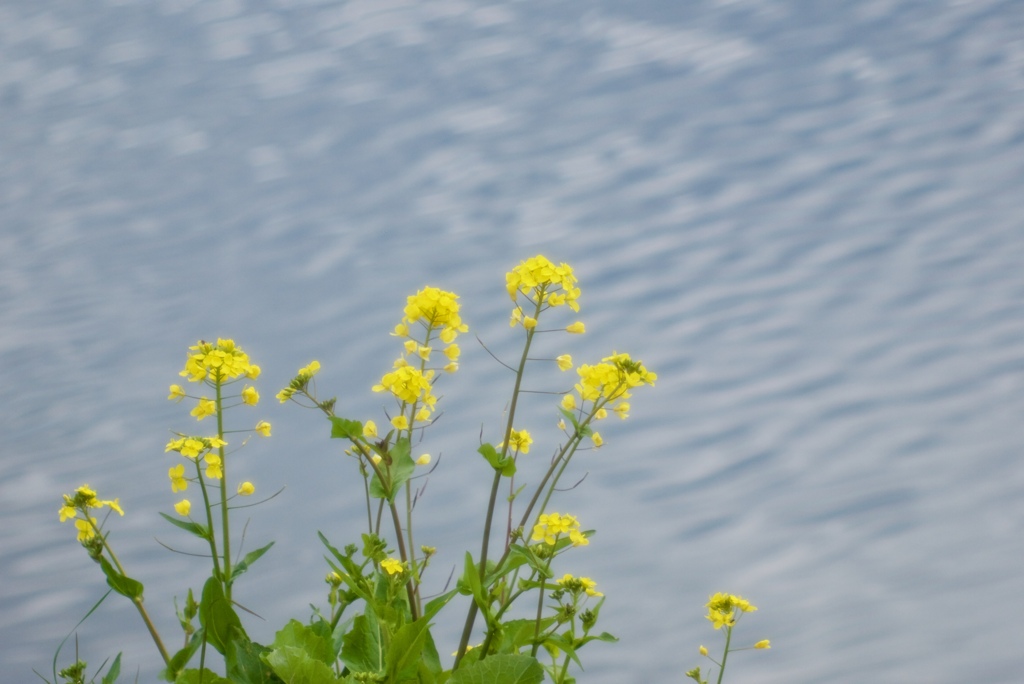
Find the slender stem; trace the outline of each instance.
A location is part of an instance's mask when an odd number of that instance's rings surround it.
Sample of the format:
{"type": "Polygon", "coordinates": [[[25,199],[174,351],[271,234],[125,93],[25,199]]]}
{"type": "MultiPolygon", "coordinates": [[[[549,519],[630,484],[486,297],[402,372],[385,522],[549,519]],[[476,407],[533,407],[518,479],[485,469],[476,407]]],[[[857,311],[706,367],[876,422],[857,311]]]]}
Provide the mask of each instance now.
{"type": "Polygon", "coordinates": [[[197,478],[201,488],[205,508],[208,527],[208,532],[207,540],[211,550],[211,557],[213,561],[214,569],[214,576],[219,578],[222,577],[220,569],[220,558],[215,538],[211,506],[208,492],[205,480],[203,476],[198,455],[194,460],[197,471],[197,478]]]}
{"type": "MultiPolygon", "coordinates": [[[[504,432],[502,458],[506,457],[509,447],[510,437],[530,346],[534,335],[534,330],[527,330],[526,340],[517,372],[506,426],[504,432]]],[[[479,567],[480,577],[482,581],[486,573],[486,564],[495,507],[501,475],[501,471],[496,471],[494,476],[486,514],[482,540],[479,567]]],[[[465,623],[453,670],[458,668],[460,662],[466,651],[478,609],[475,600],[470,606],[465,623]]],[[[505,555],[509,552],[506,544],[505,555]]],[[[539,312],[540,303],[536,305],[539,312]]],[[[487,655],[483,652],[481,657],[487,655]]]]}
{"type": "MultiPolygon", "coordinates": [[[[396,537],[399,549],[400,556],[403,561],[408,561],[409,557],[405,545],[402,532],[400,516],[397,508],[393,503],[389,503],[389,508],[391,512],[396,531],[396,537]]],[[[406,589],[410,606],[410,610],[413,622],[419,618],[419,609],[411,579],[406,584],[406,589]]]]}
{"type": "MultiPolygon", "coordinates": [[[[142,596],[132,598],[132,601],[146,625],[149,632],[165,663],[169,665],[170,657],[157,630],[144,606],[142,596]]],[[[127,574],[106,538],[92,521],[86,511],[85,518],[93,529],[94,533],[99,536],[107,553],[121,575],[127,577],[127,574]]]]}
{"type": "MultiPolygon", "coordinates": [[[[232,591],[229,513],[227,502],[226,467],[225,450],[223,444],[217,448],[220,460],[221,474],[219,486],[220,491],[221,517],[223,548],[223,564],[224,572],[222,578],[222,582],[226,599],[230,604],[232,591]]],[[[222,387],[221,376],[219,372],[214,381],[216,392],[217,431],[219,440],[223,442],[224,431],[223,426],[222,387]]]]}
{"type": "Polygon", "coordinates": [[[725,648],[720,666],[717,684],[721,684],[728,655],[732,631],[732,626],[726,626],[726,643],[725,648]]]}

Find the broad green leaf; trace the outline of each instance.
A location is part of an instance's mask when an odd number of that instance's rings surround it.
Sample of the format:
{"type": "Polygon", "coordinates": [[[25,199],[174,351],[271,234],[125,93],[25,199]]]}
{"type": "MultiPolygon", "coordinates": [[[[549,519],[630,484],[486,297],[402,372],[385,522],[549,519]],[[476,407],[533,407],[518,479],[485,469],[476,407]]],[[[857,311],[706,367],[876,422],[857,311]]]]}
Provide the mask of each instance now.
{"type": "Polygon", "coordinates": [[[233,579],[244,573],[250,566],[270,549],[274,545],[273,541],[268,544],[245,555],[243,559],[232,568],[231,577],[233,579]]]}
{"type": "Polygon", "coordinates": [[[140,598],[143,593],[143,587],[142,583],[126,576],[122,574],[109,563],[104,556],[100,556],[99,559],[102,569],[107,578],[107,583],[114,591],[130,599],[134,600],[140,598]]]}
{"type": "Polygon", "coordinates": [[[510,654],[499,654],[490,656],[483,660],[461,667],[452,674],[447,684],[538,684],[544,679],[544,670],[535,658],[526,655],[510,654]]]}
{"type": "Polygon", "coordinates": [[[227,678],[235,684],[266,684],[280,681],[266,662],[262,659],[262,655],[270,650],[266,647],[251,641],[243,635],[236,634],[235,638],[228,642],[225,658],[227,678]]]}
{"type": "Polygon", "coordinates": [[[335,416],[328,417],[332,423],[331,438],[361,439],[363,436],[363,424],[359,421],[346,419],[335,416]]]}
{"type": "Polygon", "coordinates": [[[347,668],[354,672],[381,672],[384,668],[384,655],[379,626],[376,618],[372,611],[354,618],[351,630],[344,637],[340,658],[347,668]]]}
{"type": "Polygon", "coordinates": [[[211,670],[204,668],[203,670],[191,669],[183,671],[175,680],[175,684],[234,684],[229,680],[221,677],[211,670]]]}
{"type": "Polygon", "coordinates": [[[371,480],[369,488],[371,496],[375,498],[387,498],[389,502],[393,502],[403,484],[411,478],[415,471],[416,465],[410,455],[410,443],[408,437],[402,437],[392,446],[389,452],[391,463],[387,470],[390,481],[390,491],[386,490],[383,484],[375,474],[371,480]]]}
{"type": "Polygon", "coordinates": [[[240,620],[223,593],[221,583],[215,578],[211,577],[206,582],[203,589],[199,612],[199,617],[207,635],[207,640],[221,655],[226,653],[227,644],[238,634],[245,635],[240,620]]]}
{"type": "Polygon", "coordinates": [[[288,684],[340,684],[345,681],[336,677],[330,666],[318,660],[311,658],[305,651],[298,647],[284,647],[272,649],[263,658],[279,678],[288,684]]]}
{"type": "Polygon", "coordinates": [[[332,664],[334,660],[333,650],[329,639],[317,634],[312,628],[292,619],[280,630],[276,634],[271,649],[290,647],[298,648],[305,652],[309,657],[327,664],[332,664]]]}
{"type": "Polygon", "coordinates": [[[390,681],[401,681],[407,678],[411,669],[413,673],[418,669],[418,664],[429,633],[429,621],[423,617],[414,622],[404,625],[397,631],[392,639],[385,658],[385,667],[387,675],[390,681]]]}
{"type": "Polygon", "coordinates": [[[158,513],[166,520],[177,527],[181,528],[202,539],[207,540],[210,538],[210,533],[207,527],[191,521],[180,520],[172,517],[162,512],[158,513]]]}

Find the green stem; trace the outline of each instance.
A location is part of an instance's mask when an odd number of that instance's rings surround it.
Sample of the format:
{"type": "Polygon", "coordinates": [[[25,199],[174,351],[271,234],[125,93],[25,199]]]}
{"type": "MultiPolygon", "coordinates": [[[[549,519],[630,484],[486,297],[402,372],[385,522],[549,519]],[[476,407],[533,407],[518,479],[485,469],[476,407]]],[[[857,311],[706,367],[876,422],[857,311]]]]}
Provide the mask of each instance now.
{"type": "MultiPolygon", "coordinates": [[[[534,334],[534,330],[527,330],[526,341],[517,371],[506,427],[504,432],[502,458],[506,457],[509,447],[510,437],[529,351],[534,334]]],[[[490,535],[501,475],[500,471],[496,471],[493,480],[483,530],[479,568],[480,577],[482,582],[486,573],[486,563],[490,539],[490,535]]],[[[470,606],[465,623],[453,670],[457,669],[466,651],[478,609],[477,603],[473,601],[470,606]]],[[[541,304],[537,302],[537,312],[539,312],[541,304]]],[[[481,658],[485,657],[487,653],[481,652],[481,658]]],[[[506,543],[505,556],[508,552],[508,547],[506,543]]],[[[538,300],[543,300],[542,296],[538,296],[538,300]]]]}
{"type": "MultiPolygon", "coordinates": [[[[169,665],[170,657],[155,626],[147,612],[143,604],[143,598],[140,596],[132,599],[132,601],[143,620],[149,632],[165,663],[169,665]]],[[[92,521],[86,512],[86,519],[92,527],[95,533],[99,536],[108,555],[115,565],[119,573],[127,578],[127,574],[106,538],[92,521]]]]}
{"type": "MultiPolygon", "coordinates": [[[[230,604],[232,589],[229,514],[227,502],[226,467],[225,449],[223,445],[218,447],[218,453],[221,465],[220,492],[221,516],[223,547],[223,564],[224,572],[222,576],[222,582],[226,599],[230,604]]],[[[224,430],[223,425],[222,392],[222,382],[219,372],[214,381],[216,393],[217,428],[219,441],[223,441],[224,430]]]]}
{"type": "Polygon", "coordinates": [[[729,652],[729,648],[731,640],[732,626],[726,626],[726,643],[725,648],[720,666],[717,684],[721,684],[727,659],[729,652]]]}

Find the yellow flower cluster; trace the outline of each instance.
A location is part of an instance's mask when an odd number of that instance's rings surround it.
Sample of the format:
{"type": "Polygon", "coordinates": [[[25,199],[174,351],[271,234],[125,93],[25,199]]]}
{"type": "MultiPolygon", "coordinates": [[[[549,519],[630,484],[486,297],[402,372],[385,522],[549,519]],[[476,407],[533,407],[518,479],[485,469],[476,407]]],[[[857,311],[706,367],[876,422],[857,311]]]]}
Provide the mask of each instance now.
{"type": "Polygon", "coordinates": [[[543,255],[538,255],[522,262],[506,275],[506,288],[514,303],[520,292],[537,305],[552,307],[566,305],[576,312],[580,311],[576,299],[580,296],[580,289],[576,286],[577,280],[571,267],[566,262],[556,266],[543,255]]]}
{"type": "MultiPolygon", "coordinates": [[[[582,400],[595,402],[603,398],[620,417],[626,419],[630,406],[625,400],[631,397],[630,389],[644,385],[654,385],[658,375],[647,370],[640,361],[633,361],[627,353],[617,353],[604,358],[600,364],[591,365],[583,364],[577,370],[581,380],[574,386],[582,400]]],[[[570,410],[576,406],[572,395],[566,395],[562,402],[563,408],[570,410]]]]}
{"type": "Polygon", "coordinates": [[[178,452],[183,456],[194,460],[202,453],[211,449],[226,446],[227,442],[215,436],[211,437],[185,436],[169,441],[165,448],[165,452],[174,451],[178,452]]]}
{"type": "MultiPolygon", "coordinates": [[[[189,381],[196,382],[207,380],[225,382],[243,376],[254,379],[260,374],[260,367],[250,363],[248,355],[230,339],[220,339],[214,344],[200,340],[197,344],[191,347],[184,368],[179,374],[183,377],[187,377],[189,381]]],[[[172,397],[175,392],[172,386],[172,397]]]]}
{"type": "Polygon", "coordinates": [[[732,627],[740,613],[756,611],[758,609],[742,597],[723,593],[716,593],[710,597],[706,606],[708,610],[707,619],[713,623],[714,629],[719,629],[724,626],[732,627]]]}
{"type": "Polygon", "coordinates": [[[573,593],[585,593],[589,596],[600,597],[604,594],[595,590],[596,582],[586,577],[575,577],[570,574],[566,574],[556,583],[561,587],[566,590],[573,593]]]}
{"type": "Polygon", "coordinates": [[[437,398],[432,394],[432,386],[433,370],[422,371],[414,366],[405,365],[385,374],[381,379],[381,383],[373,386],[372,390],[376,392],[389,391],[400,401],[407,404],[420,403],[433,410],[437,398]]]}
{"type": "Polygon", "coordinates": [[[400,560],[393,558],[387,558],[381,562],[381,568],[386,571],[390,575],[395,575],[400,573],[404,570],[404,566],[400,560]]]}
{"type": "Polygon", "coordinates": [[[95,537],[96,519],[88,515],[89,509],[99,509],[107,506],[123,517],[124,513],[119,504],[119,499],[109,500],[98,500],[95,491],[85,484],[76,489],[74,496],[63,494],[63,504],[59,511],[60,522],[64,522],[70,519],[74,519],[78,534],[78,541],[87,542],[95,537]],[[83,514],[83,518],[77,518],[79,512],[83,514]]]}
{"type": "Polygon", "coordinates": [[[320,364],[317,360],[313,360],[310,364],[300,369],[288,386],[277,393],[276,397],[281,403],[285,403],[297,392],[305,388],[309,382],[320,370],[320,364]]]}
{"type": "Polygon", "coordinates": [[[429,286],[408,297],[402,324],[406,327],[403,335],[396,328],[396,334],[402,336],[408,335],[408,325],[419,322],[429,330],[441,328],[440,340],[446,344],[452,343],[459,333],[468,331],[468,326],[463,323],[459,314],[458,295],[429,286]]]}
{"type": "Polygon", "coordinates": [[[542,514],[538,517],[538,521],[533,530],[531,537],[533,541],[541,541],[553,546],[560,535],[567,535],[574,546],[584,546],[589,544],[589,540],[580,532],[578,520],[574,516],[567,514],[556,513],[542,514]]]}
{"type": "MultiPolygon", "coordinates": [[[[513,429],[510,433],[509,442],[510,448],[515,452],[524,454],[529,453],[533,440],[529,432],[526,429],[517,431],[513,429]]],[[[504,441],[497,445],[499,449],[504,446],[504,441]]]]}

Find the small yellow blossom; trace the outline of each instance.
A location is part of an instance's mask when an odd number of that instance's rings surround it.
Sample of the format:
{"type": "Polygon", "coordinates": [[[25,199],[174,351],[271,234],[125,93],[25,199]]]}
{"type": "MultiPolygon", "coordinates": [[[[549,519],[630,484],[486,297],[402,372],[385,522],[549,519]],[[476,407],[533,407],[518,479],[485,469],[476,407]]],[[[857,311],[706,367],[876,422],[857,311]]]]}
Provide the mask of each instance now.
{"type": "Polygon", "coordinates": [[[616,414],[623,420],[628,418],[630,408],[630,404],[627,402],[619,402],[613,409],[616,414]]]}
{"type": "Polygon", "coordinates": [[[529,316],[525,316],[523,320],[523,327],[528,330],[531,330],[537,327],[537,319],[529,316]]]}
{"type": "Polygon", "coordinates": [[[431,461],[431,456],[428,452],[418,457],[415,461],[417,465],[428,465],[431,461]]]}
{"type": "Polygon", "coordinates": [[[223,478],[223,464],[219,455],[211,453],[207,453],[204,458],[204,461],[206,465],[206,477],[213,479],[219,479],[223,478]]]}
{"type": "MultiPolygon", "coordinates": [[[[533,442],[531,435],[527,430],[521,430],[517,431],[513,429],[510,433],[509,441],[509,445],[512,450],[524,454],[528,453],[533,442]]],[[[499,449],[504,446],[504,441],[498,444],[499,449]]]]}
{"type": "Polygon", "coordinates": [[[237,489],[237,493],[242,496],[249,496],[253,494],[255,490],[255,486],[250,481],[245,481],[240,483],[237,489]]]}
{"type": "Polygon", "coordinates": [[[591,434],[591,438],[596,449],[603,445],[603,440],[601,436],[598,432],[594,432],[591,434]]]}
{"type": "Polygon", "coordinates": [[[373,454],[370,458],[370,459],[375,465],[379,464],[382,460],[382,456],[378,454],[373,454]]]}
{"type": "Polygon", "coordinates": [[[363,434],[364,438],[370,439],[377,436],[377,426],[373,420],[369,420],[364,423],[363,428],[363,434]]]}
{"type": "Polygon", "coordinates": [[[196,407],[189,413],[200,421],[209,416],[216,414],[216,403],[212,400],[202,397],[196,407]]]}
{"type": "Polygon", "coordinates": [[[604,407],[595,412],[594,416],[596,420],[602,420],[606,418],[608,414],[607,410],[604,407]]]}
{"type": "Polygon", "coordinates": [[[271,437],[271,424],[266,421],[261,421],[257,423],[254,429],[261,437],[271,437]]]}
{"type": "Polygon", "coordinates": [[[396,429],[400,430],[404,430],[408,429],[409,425],[408,420],[405,415],[400,415],[391,419],[391,423],[396,429]]]}
{"type": "Polygon", "coordinates": [[[179,464],[169,469],[168,474],[169,478],[171,481],[172,492],[185,491],[188,485],[188,480],[184,478],[184,465],[179,463],[179,464]]]}
{"type": "Polygon", "coordinates": [[[567,514],[552,513],[550,514],[542,514],[538,517],[538,521],[533,530],[531,540],[536,541],[543,541],[549,545],[555,545],[557,538],[563,534],[567,533],[574,546],[580,546],[589,545],[589,540],[579,531],[579,523],[575,517],[567,514]]]}
{"type": "Polygon", "coordinates": [[[562,397],[561,403],[561,407],[566,410],[570,411],[575,409],[576,405],[575,396],[571,394],[567,394],[562,397]]]}
{"type": "Polygon", "coordinates": [[[395,575],[401,573],[404,568],[402,562],[394,558],[387,558],[381,562],[381,568],[390,575],[395,575]]]}
{"type": "Polygon", "coordinates": [[[173,505],[175,510],[179,515],[184,517],[188,516],[190,512],[191,504],[188,499],[184,499],[173,505]]]}
{"type": "Polygon", "coordinates": [[[451,362],[444,366],[443,370],[447,373],[453,373],[457,371],[459,367],[459,364],[455,362],[451,362]]]}
{"type": "Polygon", "coordinates": [[[707,656],[708,654],[708,650],[705,646],[701,645],[699,648],[699,651],[702,656],[707,656]]]}
{"type": "Polygon", "coordinates": [[[94,527],[97,523],[96,519],[90,516],[88,520],[82,519],[75,519],[75,526],[78,531],[77,538],[79,542],[85,542],[95,538],[95,529],[94,527]]]}
{"type": "Polygon", "coordinates": [[[167,399],[179,402],[184,398],[185,398],[186,394],[184,390],[181,386],[176,384],[171,384],[169,390],[170,393],[167,399]]]}
{"type": "Polygon", "coordinates": [[[281,390],[275,396],[282,404],[287,402],[295,393],[297,391],[293,388],[289,387],[281,390]]]}
{"type": "Polygon", "coordinates": [[[572,366],[572,359],[571,355],[567,354],[559,355],[555,360],[560,370],[563,371],[569,370],[572,366]]]}
{"type": "Polygon", "coordinates": [[[60,516],[60,522],[64,522],[69,519],[74,519],[77,515],[77,509],[72,504],[72,500],[66,495],[64,495],[65,500],[65,504],[61,507],[59,512],[60,516]]]}
{"type": "Polygon", "coordinates": [[[753,645],[755,649],[770,649],[770,640],[766,639],[757,642],[753,645]]]}
{"type": "Polygon", "coordinates": [[[564,431],[566,429],[566,425],[564,419],[560,419],[557,425],[559,429],[564,431]]]}
{"type": "Polygon", "coordinates": [[[244,404],[251,405],[257,405],[259,400],[259,395],[255,387],[247,386],[242,390],[241,397],[244,404]]]}
{"type": "Polygon", "coordinates": [[[444,350],[444,354],[450,361],[454,361],[458,359],[461,353],[461,350],[458,344],[449,344],[444,350]]]}
{"type": "Polygon", "coordinates": [[[596,582],[586,577],[575,577],[570,574],[566,574],[556,583],[561,587],[571,592],[582,592],[589,596],[600,597],[604,594],[595,590],[596,582]]]}
{"type": "Polygon", "coordinates": [[[253,367],[244,351],[229,339],[218,339],[216,344],[200,341],[190,348],[184,369],[178,374],[194,382],[205,381],[218,382],[225,382],[243,375],[252,378],[259,374],[259,367],[253,367]]]}
{"type": "Polygon", "coordinates": [[[426,407],[422,407],[415,413],[414,420],[418,422],[425,422],[429,420],[431,415],[431,411],[426,407]]]}
{"type": "Polygon", "coordinates": [[[409,330],[407,325],[403,323],[400,323],[395,326],[394,330],[391,334],[392,336],[405,337],[409,337],[409,330]]]}
{"type": "Polygon", "coordinates": [[[250,379],[257,379],[261,372],[260,366],[254,364],[250,364],[247,372],[246,373],[246,377],[250,379]]]}
{"type": "Polygon", "coordinates": [[[585,334],[585,325],[581,322],[578,321],[566,327],[566,331],[573,334],[585,334]]]}

